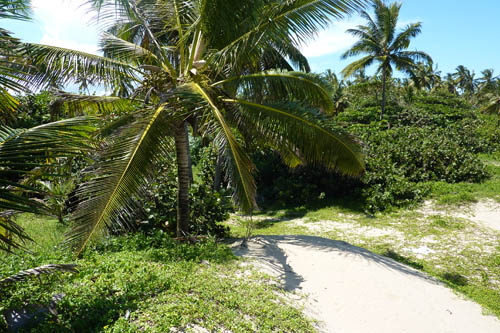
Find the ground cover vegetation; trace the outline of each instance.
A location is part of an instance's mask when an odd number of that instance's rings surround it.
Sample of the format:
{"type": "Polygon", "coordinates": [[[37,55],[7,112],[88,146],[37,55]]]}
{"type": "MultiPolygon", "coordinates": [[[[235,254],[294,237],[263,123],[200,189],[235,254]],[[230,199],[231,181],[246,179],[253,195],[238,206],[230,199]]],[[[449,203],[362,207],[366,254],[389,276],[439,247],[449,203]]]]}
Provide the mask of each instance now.
{"type": "MultiPolygon", "coordinates": [[[[312,331],[313,325],[270,279],[247,265],[219,241],[229,236],[248,237],[249,220],[232,213],[256,214],[254,234],[312,234],[348,241],[428,272],[500,315],[498,258],[500,238],[489,230],[478,228],[466,220],[410,210],[428,198],[441,205],[457,205],[488,198],[500,201],[499,116],[500,82],[491,69],[484,70],[479,78],[463,65],[443,77],[427,53],[406,50],[423,27],[418,22],[396,31],[400,5],[376,1],[361,11],[368,2],[351,0],[251,1],[118,1],[92,0],[103,26],[102,57],[50,46],[24,43],[0,28],[0,250],[8,254],[0,258],[0,312],[26,308],[44,320],[31,319],[34,331],[78,331],[85,327],[93,331],[164,331],[171,328],[243,331],[312,331]],[[367,23],[349,31],[360,40],[344,56],[367,55],[343,70],[343,79],[332,71],[312,73],[298,46],[331,20],[359,10],[367,23]],[[100,85],[112,92],[108,97],[87,95],[89,85],[100,85]],[[433,255],[422,259],[413,249],[429,248],[433,255]],[[372,63],[380,64],[375,75],[370,77],[364,71],[372,63]],[[69,82],[80,86],[80,93],[62,91],[69,82]],[[408,74],[404,80],[393,76],[393,68],[408,74]],[[452,248],[455,239],[465,240],[452,248]]],[[[0,1],[0,16],[29,20],[29,1],[0,1]]],[[[0,330],[8,323],[0,320],[0,330]]]]}

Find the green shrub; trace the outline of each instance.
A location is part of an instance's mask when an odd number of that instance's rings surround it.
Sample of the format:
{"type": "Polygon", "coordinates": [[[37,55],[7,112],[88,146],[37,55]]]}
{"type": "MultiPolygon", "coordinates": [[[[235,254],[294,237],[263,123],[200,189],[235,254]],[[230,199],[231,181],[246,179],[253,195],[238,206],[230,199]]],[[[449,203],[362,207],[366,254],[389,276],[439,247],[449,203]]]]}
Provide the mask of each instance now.
{"type": "Polygon", "coordinates": [[[253,155],[253,160],[256,165],[258,171],[256,177],[258,195],[257,199],[259,207],[266,208],[273,207],[273,208],[305,204],[328,198],[334,197],[338,195],[346,195],[359,187],[359,180],[343,176],[335,172],[326,170],[320,167],[304,166],[300,166],[294,169],[291,169],[283,163],[279,155],[269,150],[264,150],[253,155]]]}
{"type": "MultiPolygon", "coordinates": [[[[201,157],[198,163],[198,175],[199,181],[191,185],[190,192],[190,216],[191,222],[190,229],[190,233],[196,235],[213,235],[219,237],[223,237],[227,236],[229,231],[227,227],[223,226],[218,223],[227,219],[229,212],[232,208],[229,198],[225,195],[223,191],[213,191],[212,186],[215,169],[213,160],[214,156],[210,153],[201,153],[201,157]]],[[[171,163],[160,167],[159,175],[150,185],[147,191],[146,199],[143,203],[146,216],[146,223],[141,224],[143,229],[159,228],[164,229],[175,230],[177,215],[177,170],[175,164],[171,163]]]]}

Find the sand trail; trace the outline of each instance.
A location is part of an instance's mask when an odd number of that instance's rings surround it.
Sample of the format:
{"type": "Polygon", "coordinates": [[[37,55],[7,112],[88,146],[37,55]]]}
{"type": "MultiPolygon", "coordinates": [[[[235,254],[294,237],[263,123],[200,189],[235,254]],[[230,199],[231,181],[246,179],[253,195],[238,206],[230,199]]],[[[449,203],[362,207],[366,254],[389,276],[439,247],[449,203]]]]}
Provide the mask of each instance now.
{"type": "Polygon", "coordinates": [[[322,322],[318,328],[319,332],[343,332],[347,333],[370,332],[422,332],[479,333],[500,332],[500,322],[496,317],[483,315],[481,306],[471,301],[465,300],[434,279],[416,270],[390,259],[344,242],[311,236],[259,236],[250,240],[246,249],[234,244],[233,250],[238,255],[256,259],[256,263],[263,270],[279,278],[285,290],[306,295],[306,313],[322,322]]]}

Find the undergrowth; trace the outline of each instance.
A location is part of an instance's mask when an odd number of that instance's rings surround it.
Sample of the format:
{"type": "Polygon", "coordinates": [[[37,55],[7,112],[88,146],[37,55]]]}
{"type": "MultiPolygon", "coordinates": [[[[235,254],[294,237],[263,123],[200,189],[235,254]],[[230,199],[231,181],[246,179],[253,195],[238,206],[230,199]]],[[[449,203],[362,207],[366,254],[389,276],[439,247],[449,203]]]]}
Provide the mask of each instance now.
{"type": "MultiPolygon", "coordinates": [[[[135,332],[139,331],[156,332],[167,332],[173,328],[189,331],[201,326],[211,331],[229,330],[235,332],[307,332],[313,330],[310,321],[303,316],[300,310],[286,302],[282,293],[269,277],[242,265],[227,246],[209,240],[194,244],[179,244],[160,231],[148,235],[138,234],[112,238],[85,251],[82,258],[75,261],[80,273],[47,276],[3,287],[1,291],[0,312],[9,308],[20,308],[29,304],[48,304],[54,294],[64,294],[63,298],[57,306],[58,316],[52,315],[39,326],[32,332],[135,332]]],[[[28,229],[36,229],[42,223],[46,229],[40,229],[36,239],[45,245],[32,245],[34,255],[21,254],[4,258],[0,263],[0,276],[8,276],[20,270],[48,263],[69,263],[72,259],[67,251],[57,246],[59,239],[47,240],[56,222],[24,215],[21,222],[28,229]]],[[[0,322],[0,330],[5,327],[5,322],[0,322]]]]}

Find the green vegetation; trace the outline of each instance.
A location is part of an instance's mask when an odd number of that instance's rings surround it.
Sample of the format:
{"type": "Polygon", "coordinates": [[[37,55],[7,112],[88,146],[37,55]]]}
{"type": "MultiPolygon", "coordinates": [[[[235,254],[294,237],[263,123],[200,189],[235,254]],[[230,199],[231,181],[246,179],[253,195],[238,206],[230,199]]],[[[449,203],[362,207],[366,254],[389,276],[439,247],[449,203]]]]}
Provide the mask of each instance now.
{"type": "MultiPolygon", "coordinates": [[[[56,274],[2,287],[0,301],[0,311],[13,307],[17,308],[30,304],[49,304],[52,294],[65,294],[57,306],[58,318],[52,316],[33,331],[40,332],[74,331],[101,332],[133,332],[144,329],[150,332],[165,332],[174,327],[181,329],[198,326],[211,330],[226,329],[241,332],[269,332],[312,331],[312,323],[302,315],[299,308],[294,307],[274,282],[235,257],[227,246],[209,240],[192,244],[179,244],[164,233],[156,231],[149,234],[142,233],[110,238],[96,247],[87,249],[82,258],[76,261],[79,272],[75,274],[56,274]]],[[[0,267],[0,276],[8,276],[21,270],[49,263],[72,261],[67,251],[59,247],[63,227],[54,220],[49,220],[29,215],[20,215],[17,222],[35,237],[36,244],[29,246],[33,254],[23,253],[2,259],[0,267]]],[[[0,330],[5,324],[0,320],[0,330]]]]}
{"type": "MultiPolygon", "coordinates": [[[[243,1],[239,0],[136,1],[120,0],[89,0],[103,25],[102,56],[56,47],[22,42],[0,27],[0,251],[7,254],[0,259],[0,312],[51,304],[45,319],[29,328],[36,332],[81,331],[108,332],[226,330],[236,332],[311,332],[315,325],[272,279],[233,255],[223,238],[267,234],[303,234],[345,240],[430,274],[500,317],[500,233],[449,212],[486,199],[500,202],[500,78],[486,68],[479,78],[462,64],[443,77],[426,52],[408,50],[412,39],[421,33],[422,25],[414,22],[397,32],[400,4],[360,0],[243,1]],[[298,49],[334,18],[340,18],[359,11],[366,24],[347,31],[360,39],[343,57],[367,55],[343,69],[344,80],[331,71],[311,74],[308,62],[298,49]],[[105,87],[109,96],[87,95],[91,85],[105,87]],[[39,266],[46,268],[24,274],[22,282],[6,278],[39,266]],[[368,77],[364,70],[376,61],[379,65],[376,75],[368,77]],[[409,75],[403,79],[392,78],[393,68],[409,75]],[[70,84],[79,86],[79,94],[62,91],[70,84]],[[362,9],[371,2],[374,16],[362,9]],[[73,263],[77,264],[78,272],[63,268],[73,263]],[[52,299],[62,296],[55,307],[52,299]]],[[[29,0],[0,1],[0,18],[29,20],[29,0]]],[[[0,317],[0,330],[6,329],[7,321],[0,317]]]]}

